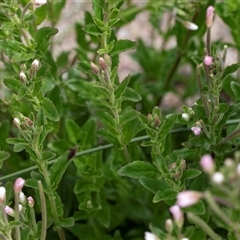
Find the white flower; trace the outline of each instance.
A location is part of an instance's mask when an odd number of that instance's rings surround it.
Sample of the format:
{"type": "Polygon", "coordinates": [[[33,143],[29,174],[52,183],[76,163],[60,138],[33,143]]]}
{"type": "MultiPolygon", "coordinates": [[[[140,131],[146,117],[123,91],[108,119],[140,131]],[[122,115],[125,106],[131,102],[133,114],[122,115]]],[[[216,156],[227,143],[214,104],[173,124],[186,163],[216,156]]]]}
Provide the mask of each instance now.
{"type": "Polygon", "coordinates": [[[145,235],[144,240],[159,240],[159,238],[152,233],[150,232],[145,232],[145,235]]]}
{"type": "Polygon", "coordinates": [[[185,113],[182,114],[182,119],[186,121],[189,121],[190,117],[189,114],[185,113]]]}
{"type": "Polygon", "coordinates": [[[31,67],[34,72],[36,72],[38,69],[40,64],[38,60],[36,58],[32,63],[31,67]]]}
{"type": "Polygon", "coordinates": [[[224,176],[221,172],[217,172],[215,173],[214,173],[212,177],[212,181],[217,184],[221,184],[224,180],[224,176]]]}
{"type": "Polygon", "coordinates": [[[19,199],[20,203],[25,204],[26,200],[26,197],[23,192],[20,192],[19,195],[19,199]]]}
{"type": "Polygon", "coordinates": [[[48,2],[46,1],[48,0],[32,0],[32,3],[36,5],[42,5],[48,2]]]}
{"type": "Polygon", "coordinates": [[[22,82],[26,82],[27,77],[26,76],[24,72],[22,70],[19,74],[19,77],[22,82]]]}

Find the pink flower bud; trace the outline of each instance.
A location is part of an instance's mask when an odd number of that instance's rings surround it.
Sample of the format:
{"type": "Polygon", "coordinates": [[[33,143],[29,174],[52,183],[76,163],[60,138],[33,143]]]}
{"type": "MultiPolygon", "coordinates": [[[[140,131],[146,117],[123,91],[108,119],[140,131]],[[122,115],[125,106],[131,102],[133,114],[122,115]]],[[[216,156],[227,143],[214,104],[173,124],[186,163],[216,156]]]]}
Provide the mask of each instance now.
{"type": "Polygon", "coordinates": [[[98,75],[100,71],[97,65],[92,62],[90,63],[92,71],[97,75],[97,73],[98,75]]]}
{"type": "Polygon", "coordinates": [[[106,62],[105,62],[104,58],[100,57],[99,60],[99,65],[101,69],[102,70],[106,70],[107,68],[106,62]]]}
{"type": "Polygon", "coordinates": [[[30,196],[27,198],[29,207],[31,207],[31,209],[34,205],[34,199],[30,196]]]}
{"type": "Polygon", "coordinates": [[[211,27],[213,23],[214,9],[215,11],[214,7],[210,6],[207,8],[206,15],[206,23],[207,27],[211,27]]]}
{"type": "Polygon", "coordinates": [[[201,197],[202,197],[202,193],[197,191],[184,191],[180,192],[177,196],[177,202],[176,204],[181,207],[187,207],[193,205],[198,202],[201,197]]]}
{"type": "Polygon", "coordinates": [[[5,187],[1,186],[0,189],[0,205],[2,205],[4,203],[6,195],[6,191],[5,187]]]}
{"type": "Polygon", "coordinates": [[[200,161],[200,165],[204,171],[205,172],[211,174],[214,172],[215,166],[214,162],[211,156],[212,155],[206,154],[202,156],[200,161]]]}
{"type": "Polygon", "coordinates": [[[175,205],[169,208],[169,209],[171,213],[173,216],[173,218],[176,224],[180,227],[182,226],[183,222],[183,214],[179,206],[177,205],[175,205]]]}
{"type": "Polygon", "coordinates": [[[6,214],[13,217],[15,216],[15,212],[14,209],[8,206],[5,206],[5,210],[4,208],[6,214]]]}
{"type": "Polygon", "coordinates": [[[21,192],[23,187],[25,183],[25,180],[22,178],[17,178],[14,185],[14,189],[15,193],[20,193],[21,192]]]}
{"type": "Polygon", "coordinates": [[[201,128],[199,127],[195,127],[197,126],[191,128],[192,132],[193,130],[194,135],[198,136],[198,134],[199,136],[201,132],[201,128]]]}
{"type": "Polygon", "coordinates": [[[204,63],[206,66],[210,66],[212,64],[213,58],[210,56],[206,55],[204,58],[204,63]]]}

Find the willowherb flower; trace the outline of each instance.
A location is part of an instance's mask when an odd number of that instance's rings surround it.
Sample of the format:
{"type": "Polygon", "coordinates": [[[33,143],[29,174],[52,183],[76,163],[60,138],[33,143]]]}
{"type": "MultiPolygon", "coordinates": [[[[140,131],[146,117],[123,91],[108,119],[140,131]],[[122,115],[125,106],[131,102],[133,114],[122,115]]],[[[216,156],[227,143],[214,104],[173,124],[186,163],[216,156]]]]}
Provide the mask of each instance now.
{"type": "Polygon", "coordinates": [[[169,208],[169,209],[171,213],[173,216],[173,218],[176,224],[180,227],[182,226],[183,222],[183,214],[179,206],[177,205],[175,205],[169,208]]]}
{"type": "Polygon", "coordinates": [[[14,184],[14,192],[16,193],[20,193],[21,192],[23,187],[25,183],[25,180],[22,178],[17,178],[14,184]]]}
{"type": "Polygon", "coordinates": [[[211,27],[213,23],[214,9],[215,11],[214,7],[210,6],[209,6],[206,11],[206,23],[207,27],[211,27]]]}
{"type": "Polygon", "coordinates": [[[198,134],[199,136],[201,132],[201,128],[196,126],[195,126],[190,129],[193,131],[194,135],[198,136],[198,134]]]}
{"type": "Polygon", "coordinates": [[[31,207],[31,209],[34,205],[34,199],[30,196],[27,198],[29,207],[31,207]]]}
{"type": "Polygon", "coordinates": [[[207,154],[206,154],[202,156],[200,161],[200,165],[204,171],[205,172],[211,174],[214,172],[215,168],[214,160],[212,159],[211,155],[207,154]]]}
{"type": "Polygon", "coordinates": [[[224,181],[224,177],[223,173],[219,172],[215,172],[212,176],[212,181],[217,184],[220,184],[224,181]]]}
{"type": "Polygon", "coordinates": [[[199,201],[202,196],[202,193],[197,191],[189,191],[185,190],[187,191],[183,191],[179,193],[178,193],[177,197],[177,201],[176,204],[181,207],[187,207],[193,205],[199,201]]]}
{"type": "Polygon", "coordinates": [[[4,209],[6,214],[13,217],[15,216],[15,212],[14,209],[8,206],[7,207],[6,205],[4,209]]]}
{"type": "Polygon", "coordinates": [[[5,187],[1,186],[0,189],[0,204],[1,206],[4,202],[6,197],[6,191],[5,187]]]}
{"type": "Polygon", "coordinates": [[[195,31],[196,30],[198,30],[198,27],[195,23],[187,21],[182,21],[182,23],[187,29],[195,31]]]}
{"type": "Polygon", "coordinates": [[[21,122],[20,122],[19,118],[14,118],[13,120],[13,124],[16,128],[20,128],[20,126],[21,122]]]}
{"type": "Polygon", "coordinates": [[[19,74],[19,79],[20,77],[21,82],[25,83],[27,78],[24,72],[22,70],[19,74]]]}
{"type": "Polygon", "coordinates": [[[206,66],[210,66],[212,64],[213,58],[210,56],[206,55],[204,58],[204,63],[206,66]]]}
{"type": "Polygon", "coordinates": [[[144,240],[159,240],[159,238],[157,236],[150,232],[145,232],[144,240]]]}

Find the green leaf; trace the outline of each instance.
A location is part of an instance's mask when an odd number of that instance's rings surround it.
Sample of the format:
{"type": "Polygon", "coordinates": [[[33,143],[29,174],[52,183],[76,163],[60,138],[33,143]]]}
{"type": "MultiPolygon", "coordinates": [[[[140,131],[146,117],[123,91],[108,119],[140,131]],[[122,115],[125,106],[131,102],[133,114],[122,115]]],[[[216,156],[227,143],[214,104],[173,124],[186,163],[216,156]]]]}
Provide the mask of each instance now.
{"type": "Polygon", "coordinates": [[[142,98],[139,94],[135,92],[136,91],[131,88],[127,87],[123,95],[122,100],[122,101],[129,100],[127,101],[137,102],[141,100],[142,98]]]}
{"type": "Polygon", "coordinates": [[[120,21],[120,19],[119,18],[115,18],[108,21],[108,26],[111,27],[116,24],[116,23],[120,21]]]}
{"type": "Polygon", "coordinates": [[[89,34],[91,35],[98,36],[102,34],[102,30],[101,32],[100,29],[94,24],[90,24],[92,23],[88,24],[82,28],[83,30],[84,31],[89,34]]]}
{"type": "Polygon", "coordinates": [[[232,92],[233,91],[235,98],[235,99],[239,99],[240,97],[240,84],[237,82],[232,81],[230,84],[231,88],[232,92]]]}
{"type": "Polygon", "coordinates": [[[128,164],[124,166],[120,169],[118,170],[118,174],[122,176],[125,176],[134,178],[145,177],[154,178],[157,174],[156,168],[152,165],[146,162],[142,161],[135,161],[133,162],[128,164]]]}
{"type": "Polygon", "coordinates": [[[103,20],[102,8],[103,10],[104,8],[104,1],[102,0],[92,0],[92,7],[93,13],[95,18],[99,18],[97,19],[103,20]]]}
{"type": "Polygon", "coordinates": [[[35,20],[36,25],[40,25],[45,19],[47,15],[47,4],[43,4],[43,5],[37,8],[36,8],[35,12],[36,18],[36,22],[35,20]]]}
{"type": "Polygon", "coordinates": [[[48,151],[43,151],[42,156],[42,160],[44,161],[48,161],[54,158],[56,155],[54,152],[48,151]]]}
{"type": "Polygon", "coordinates": [[[49,41],[51,37],[52,36],[58,33],[58,29],[50,27],[43,27],[39,29],[38,30],[35,35],[35,38],[36,42],[40,43],[45,41],[49,41]]]}
{"type": "Polygon", "coordinates": [[[65,125],[68,135],[69,140],[75,144],[78,142],[78,138],[79,134],[81,131],[80,127],[78,126],[76,122],[70,119],[67,119],[65,123],[65,125]]]}
{"type": "Polygon", "coordinates": [[[160,125],[160,130],[158,131],[162,134],[159,134],[159,141],[160,139],[164,140],[167,136],[172,128],[177,119],[177,114],[169,114],[171,115],[167,115],[165,120],[161,126],[160,125]]]}
{"type": "Polygon", "coordinates": [[[12,91],[17,92],[18,92],[18,91],[22,86],[22,85],[21,81],[14,78],[5,78],[3,81],[5,86],[12,90],[12,91]]]}
{"type": "Polygon", "coordinates": [[[54,105],[51,100],[47,99],[49,98],[44,98],[41,103],[41,105],[43,108],[44,115],[49,119],[53,121],[59,121],[60,117],[54,105]]]}
{"type": "Polygon", "coordinates": [[[65,227],[63,228],[68,228],[74,226],[74,218],[72,217],[68,217],[70,218],[64,218],[60,219],[60,226],[65,227]]]}
{"type": "Polygon", "coordinates": [[[186,169],[188,170],[184,170],[183,173],[181,180],[183,181],[187,179],[192,179],[196,177],[202,173],[202,172],[196,169],[186,169]]]}
{"type": "Polygon", "coordinates": [[[194,56],[190,58],[195,62],[193,63],[200,64],[204,61],[203,60],[202,58],[197,56],[194,56]]]}
{"type": "Polygon", "coordinates": [[[10,154],[9,153],[4,151],[0,151],[0,170],[2,166],[4,160],[8,159],[10,156],[10,154]]]}
{"type": "Polygon", "coordinates": [[[116,91],[115,97],[116,99],[120,99],[123,94],[124,94],[127,87],[130,81],[130,75],[128,75],[119,85],[116,91]]]}
{"type": "Polygon", "coordinates": [[[121,113],[120,118],[120,126],[122,126],[129,122],[130,121],[134,119],[138,116],[139,112],[135,110],[131,109],[123,113],[121,113]]]}
{"type": "Polygon", "coordinates": [[[22,139],[18,138],[7,138],[6,141],[8,144],[16,144],[29,145],[29,144],[26,140],[21,138],[22,139]]]}
{"type": "Polygon", "coordinates": [[[97,114],[100,121],[109,132],[111,132],[111,134],[116,135],[116,137],[119,135],[117,130],[116,129],[116,124],[114,119],[112,115],[111,116],[108,112],[102,111],[98,111],[97,114]]]}
{"type": "Polygon", "coordinates": [[[205,213],[206,211],[206,209],[204,203],[203,204],[202,200],[199,200],[197,203],[192,206],[184,208],[182,208],[182,211],[187,213],[188,212],[195,213],[193,214],[201,215],[205,213]]]}
{"type": "Polygon", "coordinates": [[[92,17],[93,20],[97,27],[101,29],[102,28],[105,26],[104,22],[101,20],[95,17],[92,17]]]}
{"type": "Polygon", "coordinates": [[[126,40],[126,39],[124,40],[117,40],[113,49],[111,53],[109,54],[112,56],[116,55],[122,52],[136,48],[138,44],[136,44],[138,43],[130,40],[126,40]]]}
{"type": "Polygon", "coordinates": [[[110,226],[111,220],[111,216],[110,207],[107,203],[105,199],[105,202],[103,199],[101,206],[102,204],[102,208],[97,212],[96,217],[100,224],[104,226],[106,228],[108,228],[110,226]]]}
{"type": "Polygon", "coordinates": [[[236,71],[237,71],[240,66],[240,63],[235,63],[237,64],[233,64],[231,65],[226,67],[224,70],[222,77],[222,81],[230,74],[235,72],[236,71]]]}
{"type": "Polygon", "coordinates": [[[52,166],[50,170],[50,177],[52,184],[53,189],[56,190],[58,186],[58,185],[62,178],[68,166],[72,161],[72,157],[70,160],[69,158],[69,154],[71,154],[70,150],[68,150],[55,160],[55,162],[52,166]]]}
{"type": "Polygon", "coordinates": [[[107,140],[108,142],[113,144],[115,146],[119,148],[123,147],[121,146],[117,137],[107,130],[105,129],[101,129],[97,131],[98,135],[102,138],[107,140]]]}
{"type": "Polygon", "coordinates": [[[161,179],[155,179],[146,177],[143,177],[139,178],[139,180],[140,184],[150,191],[155,194],[159,191],[165,191],[166,189],[170,189],[171,187],[168,183],[161,179]]]}
{"type": "Polygon", "coordinates": [[[163,191],[161,190],[159,190],[155,195],[153,199],[153,203],[156,203],[160,201],[176,199],[177,192],[172,189],[167,189],[163,191]]]}

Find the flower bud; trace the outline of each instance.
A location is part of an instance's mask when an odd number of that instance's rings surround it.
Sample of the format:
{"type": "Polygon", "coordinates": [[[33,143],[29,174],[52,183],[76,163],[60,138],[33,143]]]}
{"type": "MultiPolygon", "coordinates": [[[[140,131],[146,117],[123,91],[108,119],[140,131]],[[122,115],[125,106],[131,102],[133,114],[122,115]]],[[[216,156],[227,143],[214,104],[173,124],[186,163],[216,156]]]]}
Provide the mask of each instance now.
{"type": "Polygon", "coordinates": [[[210,6],[209,6],[206,11],[206,24],[208,28],[212,26],[213,23],[214,9],[215,11],[214,7],[210,6]]]}
{"type": "Polygon", "coordinates": [[[173,224],[172,219],[167,219],[165,222],[165,230],[169,233],[171,233],[173,229],[173,224]]]}
{"type": "Polygon", "coordinates": [[[201,128],[199,127],[195,127],[197,126],[191,128],[191,129],[193,132],[195,136],[196,136],[200,135],[201,131],[201,128]]]}
{"type": "Polygon", "coordinates": [[[29,207],[32,208],[34,205],[34,199],[30,196],[27,198],[29,207]]]}
{"type": "Polygon", "coordinates": [[[92,62],[90,63],[92,71],[97,75],[97,73],[98,75],[100,71],[97,65],[92,62]]]}
{"type": "Polygon", "coordinates": [[[100,57],[99,60],[99,65],[101,69],[102,70],[106,70],[107,68],[106,62],[105,62],[104,58],[100,57]]]}
{"type": "Polygon", "coordinates": [[[33,121],[30,119],[26,117],[25,116],[25,121],[30,128],[33,124],[33,121]]]}
{"type": "Polygon", "coordinates": [[[188,120],[189,122],[190,118],[189,114],[185,113],[182,114],[182,119],[187,122],[188,120]]]}
{"type": "Polygon", "coordinates": [[[216,184],[221,184],[224,180],[224,176],[221,172],[217,172],[213,174],[212,177],[212,181],[216,184]]]}
{"type": "Polygon", "coordinates": [[[20,192],[19,195],[19,199],[20,203],[24,205],[26,202],[26,197],[23,192],[20,192]]]}
{"type": "Polygon", "coordinates": [[[17,178],[14,185],[14,189],[15,193],[20,193],[21,192],[23,187],[25,183],[25,180],[22,178],[17,178]]]}
{"type": "Polygon", "coordinates": [[[169,210],[173,216],[173,218],[178,227],[182,227],[183,223],[183,214],[179,206],[177,205],[175,205],[171,207],[170,206],[169,210]]]}
{"type": "Polygon", "coordinates": [[[200,166],[202,167],[203,171],[209,174],[212,174],[213,173],[215,169],[215,165],[213,160],[211,156],[212,155],[206,154],[202,156],[200,162],[200,166]]]}
{"type": "Polygon", "coordinates": [[[0,189],[0,204],[1,206],[4,202],[6,197],[6,191],[5,187],[1,186],[0,189]]]}
{"type": "Polygon", "coordinates": [[[24,72],[22,70],[19,74],[19,79],[20,77],[21,82],[25,83],[27,78],[24,72]]]}
{"type": "Polygon", "coordinates": [[[178,192],[177,198],[177,202],[176,204],[181,207],[187,207],[193,205],[198,202],[201,197],[202,197],[202,193],[197,191],[189,191],[185,190],[187,191],[183,191],[179,193],[178,192]]]}
{"type": "Polygon", "coordinates": [[[186,162],[183,158],[180,162],[179,167],[181,168],[179,169],[183,171],[184,169],[185,171],[186,166],[186,162]]]}
{"type": "Polygon", "coordinates": [[[39,62],[36,58],[32,63],[31,68],[31,69],[33,72],[37,72],[39,68],[40,63],[39,62]]]}
{"type": "Polygon", "coordinates": [[[19,211],[20,213],[23,209],[23,207],[20,203],[19,205],[19,211]]]}
{"type": "Polygon", "coordinates": [[[182,23],[187,29],[192,30],[194,31],[198,29],[198,26],[194,23],[187,21],[182,21],[182,23]]]}
{"type": "Polygon", "coordinates": [[[206,66],[210,66],[212,64],[213,58],[210,56],[206,55],[204,58],[204,63],[206,66]]]}
{"type": "Polygon", "coordinates": [[[6,214],[13,217],[15,216],[15,212],[14,209],[8,206],[7,207],[6,205],[4,209],[6,214]]]}
{"type": "Polygon", "coordinates": [[[13,124],[16,128],[20,128],[21,123],[19,119],[20,118],[14,118],[13,120],[13,124]]]}

